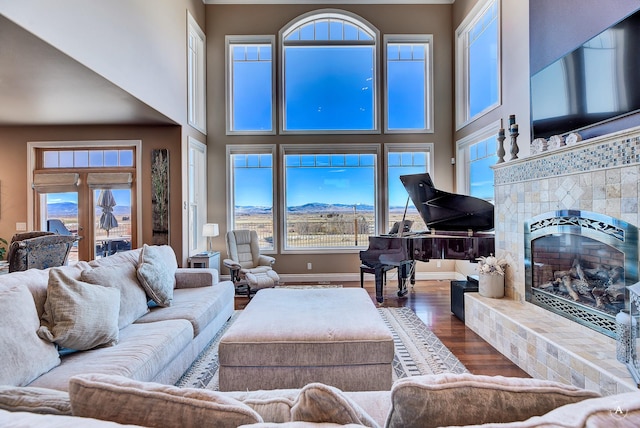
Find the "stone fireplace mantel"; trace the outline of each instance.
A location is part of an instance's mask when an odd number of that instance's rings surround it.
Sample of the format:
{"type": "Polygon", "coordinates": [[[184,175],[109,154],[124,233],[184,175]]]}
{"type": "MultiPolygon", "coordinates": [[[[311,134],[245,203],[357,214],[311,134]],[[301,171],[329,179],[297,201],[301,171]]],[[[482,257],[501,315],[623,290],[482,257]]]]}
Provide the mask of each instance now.
{"type": "Polygon", "coordinates": [[[525,302],[525,258],[524,225],[527,220],[544,213],[559,210],[579,210],[605,214],[640,226],[640,215],[638,211],[640,167],[640,127],[578,142],[574,144],[494,166],[495,178],[495,239],[496,255],[507,259],[510,265],[505,280],[505,299],[487,299],[472,293],[465,293],[465,318],[467,325],[520,367],[534,377],[561,381],[599,391],[605,395],[637,389],[635,383],[622,363],[617,362],[614,340],[529,303],[525,302]]]}

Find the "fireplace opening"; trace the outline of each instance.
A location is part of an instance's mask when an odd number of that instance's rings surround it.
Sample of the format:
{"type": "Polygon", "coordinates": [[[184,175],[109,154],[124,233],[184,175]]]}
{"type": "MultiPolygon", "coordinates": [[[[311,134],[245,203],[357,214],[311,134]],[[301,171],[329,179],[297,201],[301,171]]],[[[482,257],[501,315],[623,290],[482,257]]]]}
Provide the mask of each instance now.
{"type": "Polygon", "coordinates": [[[626,287],[638,281],[638,229],[630,224],[608,216],[584,211],[556,211],[538,216],[525,224],[525,249],[526,297],[528,301],[614,338],[616,334],[615,315],[627,307],[628,292],[626,287]]]}

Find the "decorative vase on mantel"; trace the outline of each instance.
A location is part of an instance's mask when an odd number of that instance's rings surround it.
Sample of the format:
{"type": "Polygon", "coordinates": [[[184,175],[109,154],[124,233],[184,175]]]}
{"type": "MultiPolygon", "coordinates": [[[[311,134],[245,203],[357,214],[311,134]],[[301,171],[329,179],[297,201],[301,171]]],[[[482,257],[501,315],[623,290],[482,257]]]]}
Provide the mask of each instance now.
{"type": "Polygon", "coordinates": [[[484,297],[495,298],[503,298],[505,293],[504,290],[504,275],[496,274],[480,274],[479,277],[478,291],[480,295],[484,297]]]}

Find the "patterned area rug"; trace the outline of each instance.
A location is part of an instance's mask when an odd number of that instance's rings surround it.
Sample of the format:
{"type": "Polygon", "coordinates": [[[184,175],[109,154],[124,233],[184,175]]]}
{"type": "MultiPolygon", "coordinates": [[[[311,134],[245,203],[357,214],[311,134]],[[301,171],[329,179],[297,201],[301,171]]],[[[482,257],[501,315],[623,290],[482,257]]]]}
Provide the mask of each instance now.
{"type": "MultiPolygon", "coordinates": [[[[394,368],[393,380],[410,376],[430,374],[451,373],[464,373],[469,372],[464,366],[427,327],[410,308],[378,308],[379,313],[391,331],[394,339],[395,353],[393,364],[394,368]]],[[[242,311],[235,311],[231,318],[177,383],[176,386],[183,387],[204,388],[218,390],[218,345],[221,337],[242,311]]]]}

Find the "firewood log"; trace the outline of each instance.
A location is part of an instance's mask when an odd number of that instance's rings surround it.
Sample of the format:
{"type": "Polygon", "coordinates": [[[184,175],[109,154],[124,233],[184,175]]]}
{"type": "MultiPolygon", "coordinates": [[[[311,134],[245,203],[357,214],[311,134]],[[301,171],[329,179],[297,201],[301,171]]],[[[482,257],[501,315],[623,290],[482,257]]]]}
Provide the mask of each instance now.
{"type": "Polygon", "coordinates": [[[574,301],[578,301],[581,299],[580,298],[577,292],[573,289],[572,282],[572,278],[568,275],[567,275],[562,278],[563,284],[565,287],[568,294],[572,297],[574,301]]]}

